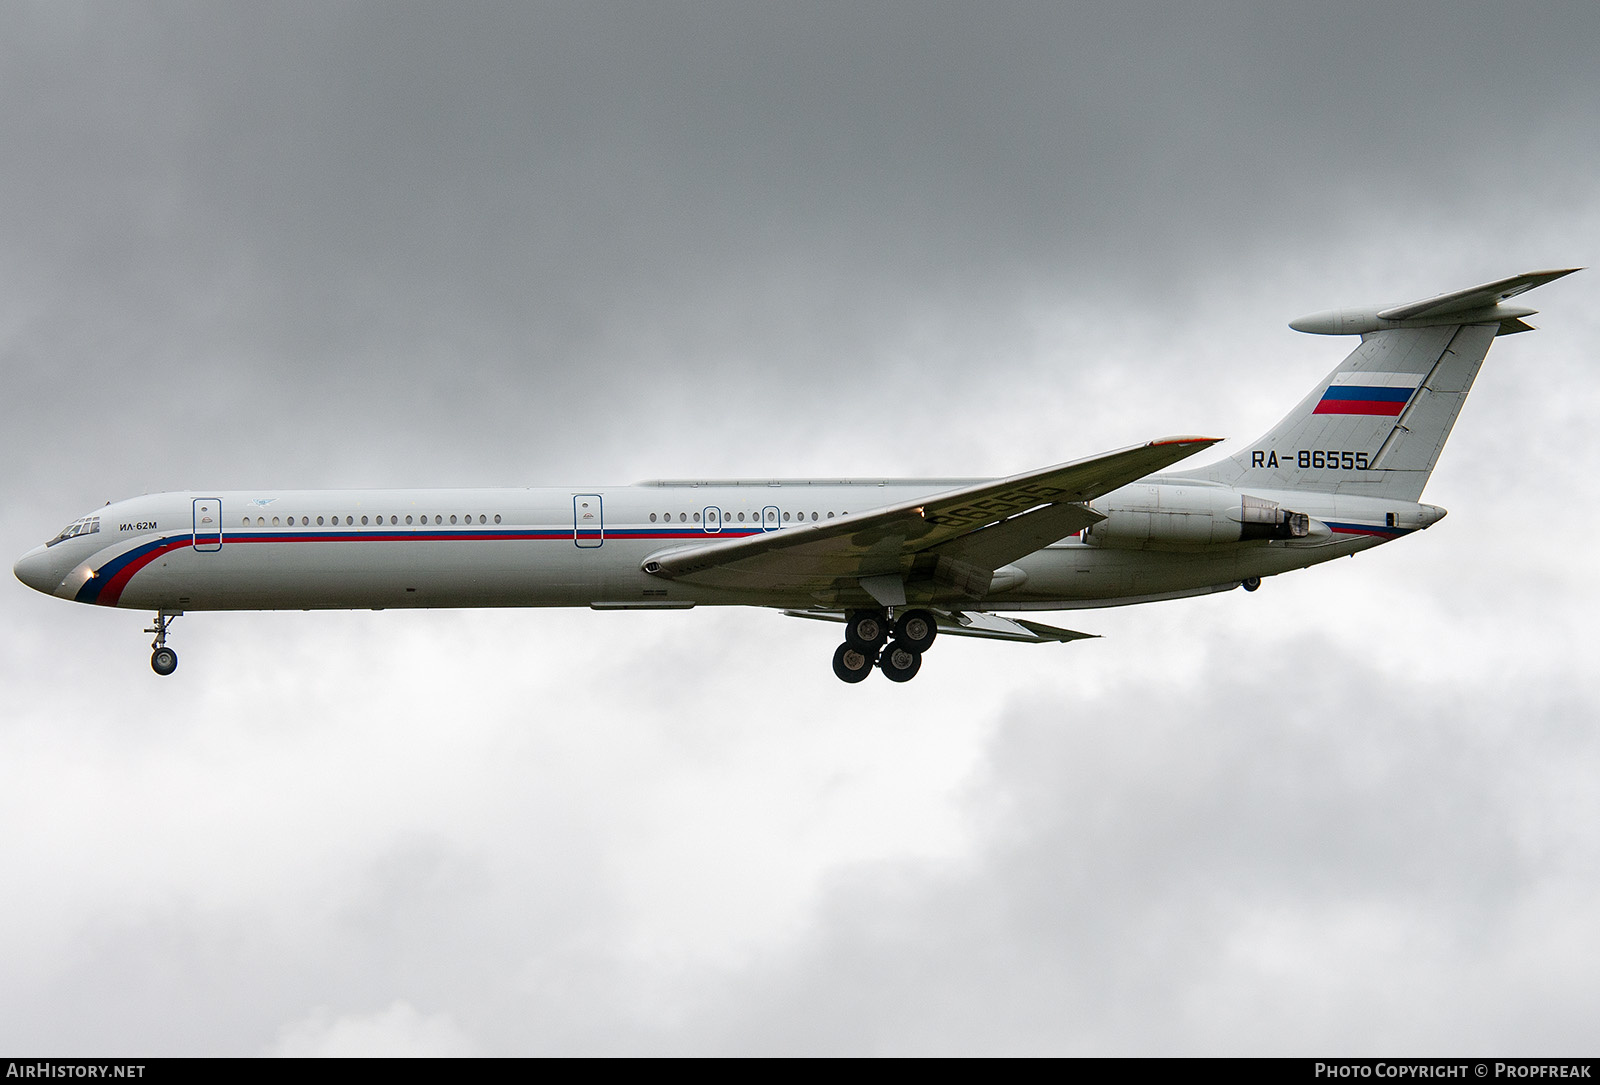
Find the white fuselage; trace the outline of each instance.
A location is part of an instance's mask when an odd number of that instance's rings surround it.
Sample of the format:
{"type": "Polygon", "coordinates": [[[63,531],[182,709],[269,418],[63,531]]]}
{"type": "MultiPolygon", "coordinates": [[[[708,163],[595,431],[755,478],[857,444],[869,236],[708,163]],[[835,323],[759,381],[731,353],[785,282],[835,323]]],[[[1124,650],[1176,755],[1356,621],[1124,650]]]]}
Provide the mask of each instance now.
{"type": "Polygon", "coordinates": [[[1503,303],[1572,269],[1531,272],[1410,303],[1318,314],[1294,325],[1308,331],[1361,336],[1359,344],[1275,425],[1231,456],[1180,471],[1177,464],[1218,443],[1212,436],[1173,435],[996,479],[672,481],[608,487],[446,490],[220,491],[157,494],[112,504],[78,519],[15,563],[17,577],[42,592],[86,603],[154,610],[151,669],[167,676],[178,662],[166,639],[169,620],[186,610],[582,606],[600,609],[667,609],[709,605],[760,605],[845,626],[833,672],[853,684],[877,668],[895,683],[911,679],[938,633],[1035,643],[1072,641],[1091,635],[1004,613],[1114,606],[1259,586],[1263,578],[1359,552],[1437,522],[1445,510],[1418,502],[1490,346],[1498,336],[1526,331],[1530,310],[1503,303]]]}
{"type": "MultiPolygon", "coordinates": [[[[649,556],[679,546],[795,528],[969,485],[972,479],[668,482],[584,488],[186,492],[149,495],[109,504],[79,522],[97,518],[94,529],[33,549],[16,564],[17,576],[40,591],[98,605],[164,611],[270,609],[535,606],[665,609],[704,605],[843,607],[872,602],[854,583],[831,591],[718,587],[651,575],[640,568],[649,556]]],[[[1023,611],[1105,606],[1207,592],[1351,554],[1433,523],[1444,511],[1415,503],[1326,494],[1249,492],[1310,516],[1316,528],[1307,538],[1205,542],[1205,506],[1238,505],[1238,491],[1179,477],[1152,477],[1094,500],[1089,507],[1143,526],[1131,534],[1093,530],[1053,543],[1003,569],[983,599],[961,598],[967,610],[1023,611]]],[[[937,603],[941,592],[930,584],[919,601],[937,603]]]]}

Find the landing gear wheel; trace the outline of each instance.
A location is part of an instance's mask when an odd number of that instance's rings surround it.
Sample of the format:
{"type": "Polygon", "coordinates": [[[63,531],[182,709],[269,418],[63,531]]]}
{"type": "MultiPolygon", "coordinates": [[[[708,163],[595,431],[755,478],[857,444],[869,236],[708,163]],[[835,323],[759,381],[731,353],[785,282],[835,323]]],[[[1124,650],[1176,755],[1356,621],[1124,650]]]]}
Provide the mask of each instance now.
{"type": "Polygon", "coordinates": [[[865,651],[847,642],[837,648],[833,658],[833,670],[837,677],[848,683],[857,683],[863,680],[870,674],[876,660],[876,652],[865,651]]]}
{"type": "Polygon", "coordinates": [[[846,615],[845,632],[846,641],[862,651],[872,653],[887,640],[890,630],[886,615],[880,611],[851,611],[846,615]]]}
{"type": "Polygon", "coordinates": [[[896,642],[912,652],[919,654],[926,651],[933,642],[937,634],[937,619],[931,612],[921,609],[915,609],[904,612],[895,623],[894,636],[896,642]]]}
{"type": "Polygon", "coordinates": [[[181,616],[181,611],[158,610],[153,625],[144,631],[155,635],[151,645],[152,649],[151,664],[152,668],[158,675],[165,676],[172,674],[177,668],[178,658],[176,652],[166,646],[166,642],[169,626],[176,617],[181,616]]]}
{"type": "Polygon", "coordinates": [[[1252,576],[1242,580],[1241,585],[1247,592],[1254,592],[1261,586],[1261,578],[1252,576]]]}
{"type": "Polygon", "coordinates": [[[905,645],[900,640],[895,640],[884,650],[877,664],[884,675],[892,681],[899,683],[907,682],[918,673],[921,663],[921,653],[905,645]]]}

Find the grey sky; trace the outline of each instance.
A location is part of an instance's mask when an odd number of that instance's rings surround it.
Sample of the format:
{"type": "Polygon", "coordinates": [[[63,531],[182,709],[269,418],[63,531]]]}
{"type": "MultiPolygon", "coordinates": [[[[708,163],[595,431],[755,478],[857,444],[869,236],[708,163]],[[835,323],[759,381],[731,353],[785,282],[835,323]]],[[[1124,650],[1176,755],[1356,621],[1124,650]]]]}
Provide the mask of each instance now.
{"type": "MultiPolygon", "coordinates": [[[[0,724],[0,1048],[49,1053],[322,1052],[1541,1052],[1587,1050],[1600,1012],[1594,647],[1595,289],[1589,271],[1530,294],[1542,331],[1498,341],[1426,496],[1452,513],[1423,537],[1227,596],[1065,618],[1107,639],[1061,647],[942,643],[915,684],[844,687],[827,673],[825,629],[758,612],[191,615],[173,628],[185,666],[170,682],[149,674],[139,616],[1,590],[7,710],[0,724]]],[[[0,535],[14,557],[93,505],[146,490],[262,486],[589,484],[661,476],[1005,473],[1180,431],[1252,438],[1291,406],[1352,344],[1289,332],[1288,319],[1337,305],[1403,301],[1533,268],[1594,263],[1600,235],[1595,5],[754,5],[50,5],[0,7],[0,430],[6,454],[0,535]]]]}

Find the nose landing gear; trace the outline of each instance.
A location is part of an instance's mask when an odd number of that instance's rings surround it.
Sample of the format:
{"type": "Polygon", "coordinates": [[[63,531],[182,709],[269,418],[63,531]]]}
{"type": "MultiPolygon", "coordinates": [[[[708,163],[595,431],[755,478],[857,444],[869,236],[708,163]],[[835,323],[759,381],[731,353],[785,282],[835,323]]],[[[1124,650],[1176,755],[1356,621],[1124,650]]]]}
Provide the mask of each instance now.
{"type": "Polygon", "coordinates": [[[151,666],[155,673],[162,676],[169,676],[176,670],[178,663],[177,653],[166,645],[167,630],[171,622],[177,617],[182,615],[181,611],[168,612],[164,610],[158,610],[152,627],[146,628],[144,632],[156,634],[152,643],[151,666]]]}

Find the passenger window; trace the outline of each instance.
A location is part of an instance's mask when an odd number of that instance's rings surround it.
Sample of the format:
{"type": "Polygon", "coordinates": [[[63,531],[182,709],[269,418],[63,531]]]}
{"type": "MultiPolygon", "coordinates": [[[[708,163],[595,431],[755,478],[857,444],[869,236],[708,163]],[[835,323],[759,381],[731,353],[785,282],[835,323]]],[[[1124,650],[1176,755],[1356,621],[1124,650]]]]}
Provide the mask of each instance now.
{"type": "Polygon", "coordinates": [[[496,514],[493,521],[497,524],[500,524],[502,522],[500,514],[496,514]]]}

